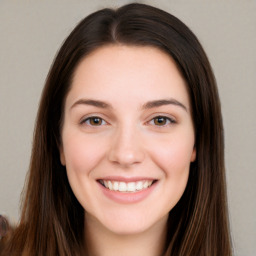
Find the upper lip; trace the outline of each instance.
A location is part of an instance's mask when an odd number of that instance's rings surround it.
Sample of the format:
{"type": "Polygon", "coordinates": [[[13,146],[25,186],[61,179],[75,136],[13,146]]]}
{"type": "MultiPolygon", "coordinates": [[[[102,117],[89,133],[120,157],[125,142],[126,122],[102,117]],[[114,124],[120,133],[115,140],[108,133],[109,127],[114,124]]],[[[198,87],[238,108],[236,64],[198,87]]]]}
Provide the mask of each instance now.
{"type": "Polygon", "coordinates": [[[133,177],[114,176],[106,176],[104,177],[98,178],[97,180],[113,181],[126,182],[133,182],[149,180],[149,181],[153,180],[152,181],[156,180],[155,178],[143,176],[133,177]]]}

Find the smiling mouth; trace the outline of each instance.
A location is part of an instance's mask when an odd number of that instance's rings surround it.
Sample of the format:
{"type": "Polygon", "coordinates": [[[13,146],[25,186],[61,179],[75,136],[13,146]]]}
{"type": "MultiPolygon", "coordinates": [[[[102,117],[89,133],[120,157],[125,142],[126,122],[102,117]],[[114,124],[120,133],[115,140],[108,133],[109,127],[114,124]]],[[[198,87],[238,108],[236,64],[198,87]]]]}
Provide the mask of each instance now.
{"type": "Polygon", "coordinates": [[[145,180],[134,182],[113,181],[108,180],[98,180],[99,183],[106,188],[112,191],[114,191],[126,193],[132,193],[141,191],[146,189],[152,186],[157,180],[145,180]]]}

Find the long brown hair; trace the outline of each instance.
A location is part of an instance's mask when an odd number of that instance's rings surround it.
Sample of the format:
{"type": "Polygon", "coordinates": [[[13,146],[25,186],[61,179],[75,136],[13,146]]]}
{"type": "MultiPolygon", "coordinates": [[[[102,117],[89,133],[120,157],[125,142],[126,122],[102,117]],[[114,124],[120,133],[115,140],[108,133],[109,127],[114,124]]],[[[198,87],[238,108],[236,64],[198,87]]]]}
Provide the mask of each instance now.
{"type": "Polygon", "coordinates": [[[21,218],[20,223],[6,243],[3,255],[35,255],[39,256],[52,255],[66,256],[80,255],[84,240],[84,210],[75,197],[68,182],[65,168],[61,165],[59,156],[60,132],[65,99],[72,83],[72,77],[77,66],[84,57],[94,50],[106,44],[119,44],[157,47],[172,57],[187,83],[187,88],[190,98],[194,125],[196,133],[196,141],[197,159],[191,165],[188,183],[185,191],[181,199],[169,214],[168,227],[165,255],[178,256],[228,256],[232,255],[228,224],[224,159],[223,129],[220,105],[215,79],[207,57],[196,36],[177,18],[159,9],[143,4],[129,4],[115,10],[105,9],[93,13],[80,22],[67,38],[58,53],[49,72],[43,92],[36,122],[31,160],[21,218]]]}

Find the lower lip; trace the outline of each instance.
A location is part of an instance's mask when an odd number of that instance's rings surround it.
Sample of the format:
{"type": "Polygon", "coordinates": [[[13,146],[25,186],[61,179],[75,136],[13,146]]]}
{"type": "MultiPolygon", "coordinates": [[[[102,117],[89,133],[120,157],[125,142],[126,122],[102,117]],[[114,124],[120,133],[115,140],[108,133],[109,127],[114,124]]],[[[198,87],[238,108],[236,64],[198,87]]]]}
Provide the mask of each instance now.
{"type": "Polygon", "coordinates": [[[110,190],[105,187],[99,183],[99,185],[104,195],[110,199],[118,203],[129,204],[133,203],[137,203],[144,200],[145,199],[152,193],[155,188],[157,182],[155,182],[149,187],[140,191],[136,192],[126,192],[128,193],[116,191],[110,190]]]}

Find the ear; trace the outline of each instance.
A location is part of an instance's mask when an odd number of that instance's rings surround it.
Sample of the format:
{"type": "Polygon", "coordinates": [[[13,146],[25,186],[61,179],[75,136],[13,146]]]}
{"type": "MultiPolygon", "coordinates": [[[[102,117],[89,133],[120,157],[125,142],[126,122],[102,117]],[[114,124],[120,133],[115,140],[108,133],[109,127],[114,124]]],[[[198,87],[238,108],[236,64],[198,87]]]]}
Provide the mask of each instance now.
{"type": "Polygon", "coordinates": [[[64,152],[63,147],[61,144],[59,147],[60,157],[60,161],[63,166],[67,165],[66,164],[65,156],[64,152]]]}
{"type": "Polygon", "coordinates": [[[196,147],[194,146],[191,156],[191,157],[190,161],[193,162],[196,160],[196,147]]]}

